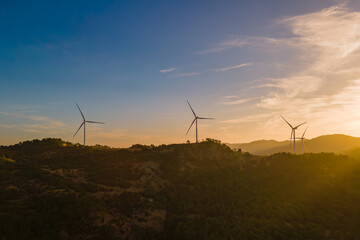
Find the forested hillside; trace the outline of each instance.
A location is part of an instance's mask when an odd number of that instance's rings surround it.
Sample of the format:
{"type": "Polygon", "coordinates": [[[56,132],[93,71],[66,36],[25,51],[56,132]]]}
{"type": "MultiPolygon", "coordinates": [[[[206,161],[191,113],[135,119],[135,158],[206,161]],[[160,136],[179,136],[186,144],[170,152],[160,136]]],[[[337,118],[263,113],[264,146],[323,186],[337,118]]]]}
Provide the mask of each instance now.
{"type": "Polygon", "coordinates": [[[59,139],[45,139],[25,142],[12,146],[0,146],[0,239],[186,239],[356,239],[360,234],[360,161],[356,158],[328,153],[296,155],[280,153],[265,157],[259,157],[235,151],[217,141],[209,139],[198,144],[161,145],[157,147],[137,145],[127,149],[119,149],[100,146],[85,147],[64,142],[59,139]]]}

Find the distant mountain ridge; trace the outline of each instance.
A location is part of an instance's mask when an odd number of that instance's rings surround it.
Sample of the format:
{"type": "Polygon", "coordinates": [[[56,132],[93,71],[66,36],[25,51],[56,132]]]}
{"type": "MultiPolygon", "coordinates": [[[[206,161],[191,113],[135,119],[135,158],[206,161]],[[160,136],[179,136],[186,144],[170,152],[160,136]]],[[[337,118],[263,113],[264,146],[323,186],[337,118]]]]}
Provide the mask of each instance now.
{"type": "MultiPolygon", "coordinates": [[[[304,141],[308,151],[306,152],[317,153],[324,152],[345,153],[350,151],[355,148],[360,148],[360,138],[341,134],[334,134],[332,135],[325,135],[321,136],[311,139],[305,139],[304,141]]],[[[253,142],[245,143],[236,143],[232,144],[228,143],[227,145],[233,149],[240,149],[245,152],[249,152],[256,155],[268,155],[273,154],[279,152],[293,152],[293,144],[290,149],[290,141],[263,140],[258,140],[253,142]]],[[[302,153],[302,148],[301,141],[297,140],[296,143],[296,153],[302,153]]]]}

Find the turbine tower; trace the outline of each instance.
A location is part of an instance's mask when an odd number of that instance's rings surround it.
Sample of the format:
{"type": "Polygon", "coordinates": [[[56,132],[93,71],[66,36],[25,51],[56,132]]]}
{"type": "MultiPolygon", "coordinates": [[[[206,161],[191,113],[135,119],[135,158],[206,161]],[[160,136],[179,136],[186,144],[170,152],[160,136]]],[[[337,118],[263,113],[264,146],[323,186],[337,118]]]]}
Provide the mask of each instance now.
{"type": "Polygon", "coordinates": [[[78,133],[82,126],[84,127],[84,146],[85,146],[86,130],[86,123],[92,123],[101,124],[105,124],[104,122],[100,122],[90,121],[86,120],[79,106],[78,105],[77,103],[76,105],[77,107],[80,112],[83,119],[83,122],[82,123],[76,132],[73,137],[75,137],[77,133],[78,133]]]}
{"type": "Polygon", "coordinates": [[[294,127],[282,116],[281,116],[284,120],[291,128],[292,130],[291,129],[290,144],[291,146],[291,140],[293,137],[294,150],[294,154],[296,154],[296,147],[295,140],[296,140],[295,136],[295,132],[297,128],[306,123],[306,122],[300,124],[294,127]]]}
{"type": "Polygon", "coordinates": [[[198,119],[210,119],[212,120],[216,118],[206,118],[197,116],[190,104],[188,100],[187,101],[187,102],[195,118],[194,119],[186,133],[186,135],[187,135],[194,123],[195,121],[196,125],[196,143],[198,143],[198,119]]]}
{"type": "Polygon", "coordinates": [[[305,139],[304,136],[308,128],[307,126],[301,138],[298,138],[296,139],[300,139],[302,144],[302,152],[304,155],[304,150],[308,151],[306,146],[304,142],[305,139]]]}

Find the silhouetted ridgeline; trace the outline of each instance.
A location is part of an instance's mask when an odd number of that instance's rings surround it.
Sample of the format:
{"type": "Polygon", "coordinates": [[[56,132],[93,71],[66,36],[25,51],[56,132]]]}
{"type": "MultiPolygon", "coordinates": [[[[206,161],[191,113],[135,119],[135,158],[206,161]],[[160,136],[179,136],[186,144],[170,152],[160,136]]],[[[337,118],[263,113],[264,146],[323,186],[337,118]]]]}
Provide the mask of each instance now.
{"type": "MultiPolygon", "coordinates": [[[[308,152],[315,153],[327,152],[342,153],[347,153],[351,150],[355,149],[360,148],[360,138],[345,135],[337,134],[332,135],[326,135],[311,139],[306,139],[304,140],[306,147],[307,145],[308,152]]],[[[239,148],[243,151],[249,152],[256,155],[268,155],[280,152],[293,152],[293,147],[294,146],[290,147],[290,141],[283,141],[279,142],[274,140],[259,140],[248,143],[244,143],[226,144],[233,149],[239,149],[239,148]]],[[[302,153],[302,148],[301,141],[296,141],[296,153],[302,153]]]]}
{"type": "Polygon", "coordinates": [[[357,239],[360,234],[360,161],[346,156],[331,154],[312,154],[296,155],[280,153],[265,157],[258,157],[233,151],[228,147],[214,140],[209,140],[196,144],[186,144],[151,146],[136,145],[127,149],[118,149],[101,146],[85,147],[64,142],[59,139],[45,139],[26,142],[8,147],[0,146],[0,239],[190,239],[357,239]]]}

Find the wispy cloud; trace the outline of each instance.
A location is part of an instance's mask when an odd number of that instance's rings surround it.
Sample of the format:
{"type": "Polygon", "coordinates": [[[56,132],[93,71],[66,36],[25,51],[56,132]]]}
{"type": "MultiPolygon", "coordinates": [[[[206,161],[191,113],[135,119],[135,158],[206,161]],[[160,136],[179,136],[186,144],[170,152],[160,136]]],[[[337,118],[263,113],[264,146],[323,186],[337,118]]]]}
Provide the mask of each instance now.
{"type": "Polygon", "coordinates": [[[177,77],[182,77],[191,76],[198,75],[201,73],[199,72],[190,72],[188,73],[181,73],[174,75],[177,77]]]}
{"type": "Polygon", "coordinates": [[[240,47],[245,45],[248,44],[248,40],[246,39],[233,39],[235,40],[225,41],[220,43],[216,45],[216,46],[206,50],[195,52],[199,54],[204,54],[220,52],[226,50],[230,48],[236,47],[240,47]]]}
{"type": "Polygon", "coordinates": [[[300,75],[298,76],[293,76],[285,78],[273,78],[267,79],[267,82],[259,85],[253,86],[253,88],[274,88],[284,94],[288,98],[300,97],[304,97],[314,93],[318,91],[322,86],[324,80],[317,76],[309,75],[300,75]]]}
{"type": "Polygon", "coordinates": [[[231,98],[226,98],[225,97],[226,101],[221,101],[220,104],[225,105],[237,105],[246,103],[253,100],[258,99],[256,98],[248,98],[238,99],[237,97],[233,97],[231,98]]]}
{"type": "Polygon", "coordinates": [[[240,68],[248,66],[250,66],[254,63],[244,63],[242,64],[241,64],[233,66],[225,67],[218,69],[214,70],[215,72],[219,72],[231,70],[240,68]]]}
{"type": "Polygon", "coordinates": [[[13,117],[26,119],[36,121],[46,122],[52,125],[57,126],[65,126],[65,123],[62,122],[58,120],[50,118],[51,117],[36,115],[27,115],[22,113],[4,112],[0,112],[0,114],[7,116],[11,116],[13,117]]]}
{"type": "Polygon", "coordinates": [[[27,113],[36,112],[42,109],[42,110],[48,108],[45,106],[34,105],[24,104],[10,104],[12,105],[7,105],[6,108],[12,111],[18,112],[21,113],[27,113]]]}
{"type": "Polygon", "coordinates": [[[250,37],[246,36],[248,37],[234,37],[233,36],[231,40],[224,41],[219,43],[213,47],[209,49],[197,52],[199,54],[204,54],[222,52],[222,51],[234,48],[238,48],[246,46],[252,46],[258,48],[256,49],[260,49],[271,52],[277,49],[283,48],[294,43],[294,42],[298,42],[296,38],[275,38],[256,36],[258,37],[250,37]],[[272,48],[268,48],[271,44],[272,48]]]}
{"type": "Polygon", "coordinates": [[[9,128],[7,129],[11,128],[14,128],[18,126],[19,125],[13,124],[0,124],[0,127],[5,128],[9,128]]]}
{"type": "Polygon", "coordinates": [[[24,129],[23,131],[27,132],[36,133],[41,132],[39,130],[33,129],[24,129]]]}
{"type": "Polygon", "coordinates": [[[227,71],[244,67],[253,65],[253,63],[249,62],[250,63],[245,63],[237,65],[229,66],[230,67],[225,67],[218,69],[210,70],[205,70],[201,72],[188,72],[175,74],[174,77],[182,77],[198,75],[202,73],[211,72],[222,72],[227,71]]]}
{"type": "Polygon", "coordinates": [[[176,70],[176,68],[168,68],[170,69],[166,69],[160,70],[160,73],[165,73],[172,72],[176,70]]]}
{"type": "Polygon", "coordinates": [[[266,113],[268,114],[257,114],[249,115],[242,117],[231,119],[225,120],[221,122],[224,123],[237,123],[235,124],[241,123],[256,122],[260,120],[263,120],[270,119],[268,118],[274,115],[270,113],[271,114],[266,113]]]}
{"type": "Polygon", "coordinates": [[[306,56],[307,64],[300,71],[292,73],[288,77],[269,80],[271,81],[260,86],[274,89],[263,100],[260,106],[265,107],[275,104],[282,106],[291,100],[297,100],[302,99],[307,102],[309,98],[317,99],[313,101],[316,102],[321,99],[326,101],[330,100],[318,95],[333,96],[339,94],[347,89],[346,87],[353,84],[352,80],[359,78],[359,69],[358,64],[360,45],[360,12],[353,12],[341,5],[331,7],[318,12],[293,17],[282,19],[279,23],[284,24],[289,27],[295,37],[296,41],[293,41],[287,46],[297,51],[299,55],[306,56]],[[344,73],[339,76],[338,71],[344,73]],[[265,104],[267,101],[270,105],[265,104]]]}
{"type": "Polygon", "coordinates": [[[22,113],[6,112],[0,112],[0,114],[16,119],[23,119],[27,121],[36,122],[38,122],[36,124],[32,123],[14,124],[6,125],[8,124],[1,124],[0,127],[7,128],[17,128],[24,131],[35,130],[32,132],[43,130],[41,131],[57,129],[62,129],[67,125],[63,122],[46,116],[34,115],[27,115],[22,113]]]}
{"type": "MultiPolygon", "coordinates": [[[[285,38],[251,37],[244,37],[222,42],[215,46],[213,50],[202,51],[205,53],[209,53],[247,45],[255,48],[274,51],[287,50],[295,55],[293,64],[298,68],[284,69],[282,77],[278,78],[264,76],[263,80],[257,82],[247,90],[263,96],[253,101],[232,98],[228,101],[221,102],[224,104],[233,105],[246,103],[256,114],[245,114],[241,118],[226,120],[227,124],[252,122],[257,124],[257,128],[253,130],[253,134],[261,134],[265,132],[274,137],[279,136],[278,127],[283,127],[284,121],[278,116],[282,114],[287,115],[292,122],[311,121],[312,129],[311,133],[318,134],[340,132],[349,134],[360,133],[360,111],[354,111],[360,104],[360,12],[354,11],[341,4],[315,12],[281,19],[275,22],[280,26],[290,30],[291,37],[285,38]]],[[[286,65],[286,60],[279,55],[277,63],[286,65]]]]}
{"type": "Polygon", "coordinates": [[[225,99],[231,99],[238,98],[238,96],[232,95],[226,95],[228,96],[223,96],[220,98],[225,99]]]}

